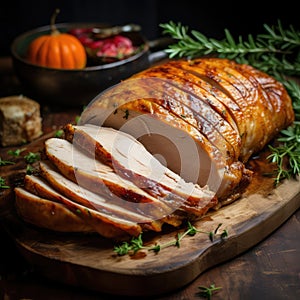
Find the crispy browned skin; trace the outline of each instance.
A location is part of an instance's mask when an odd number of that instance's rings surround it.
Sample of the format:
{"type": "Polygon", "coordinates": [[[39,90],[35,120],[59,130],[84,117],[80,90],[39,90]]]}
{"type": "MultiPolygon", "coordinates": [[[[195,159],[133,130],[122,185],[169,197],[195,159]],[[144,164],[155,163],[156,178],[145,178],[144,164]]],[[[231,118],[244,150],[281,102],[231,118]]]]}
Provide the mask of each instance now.
{"type": "Polygon", "coordinates": [[[50,200],[44,199],[22,188],[16,188],[15,191],[16,199],[16,203],[15,203],[18,214],[27,222],[35,225],[40,227],[62,232],[95,232],[95,230],[83,221],[79,216],[72,212],[64,205],[60,203],[54,202],[50,200]]]}
{"type": "MultiPolygon", "coordinates": [[[[251,180],[251,171],[247,170],[244,165],[252,155],[265,147],[275,136],[278,132],[292,123],[294,119],[294,113],[291,100],[283,85],[268,75],[249,66],[236,63],[230,60],[217,58],[205,58],[188,61],[184,60],[175,60],[155,66],[139,73],[126,80],[115,88],[106,92],[83,113],[82,121],[90,123],[103,125],[123,130],[136,136],[146,147],[150,152],[159,154],[164,157],[169,168],[181,175],[186,179],[194,181],[195,177],[182,173],[182,168],[186,166],[192,171],[193,167],[187,160],[180,164],[183,154],[178,152],[167,139],[180,143],[178,136],[189,136],[195,143],[202,165],[196,180],[202,186],[208,182],[208,175],[211,171],[210,165],[223,174],[223,180],[218,189],[217,194],[220,199],[228,197],[251,180]],[[165,132],[165,138],[154,134],[157,124],[159,128],[168,128],[165,132]],[[141,129],[143,125],[150,134],[141,135],[141,129]],[[166,147],[160,147],[164,142],[166,147]],[[149,122],[150,117],[154,122],[149,122]]],[[[189,160],[195,162],[196,156],[189,160]]],[[[181,143],[186,142],[186,137],[181,143]]]]}
{"type": "MultiPolygon", "coordinates": [[[[141,233],[142,229],[137,223],[129,220],[108,214],[103,213],[99,211],[79,204],[69,199],[58,193],[45,181],[39,177],[28,176],[25,185],[25,189],[18,189],[16,193],[18,198],[22,195],[22,199],[29,202],[37,198],[43,199],[43,200],[62,204],[68,212],[67,215],[74,214],[82,220],[82,223],[88,225],[101,235],[108,238],[119,238],[127,236],[136,236],[141,233]]],[[[49,209],[45,208],[45,213],[44,217],[46,220],[49,209]]],[[[71,222],[73,220],[69,217],[71,222]]],[[[51,217],[49,221],[51,224],[51,217]]],[[[55,228],[54,224],[52,228],[55,228]]]]}
{"type": "MultiPolygon", "coordinates": [[[[35,214],[39,201],[49,214],[51,201],[57,210],[73,222],[72,230],[78,226],[78,231],[93,230],[108,238],[120,238],[124,235],[137,235],[143,230],[161,231],[164,222],[178,227],[183,220],[201,217],[210,209],[226,205],[239,198],[251,180],[253,172],[247,169],[245,164],[253,155],[261,150],[283,129],[294,122],[294,113],[291,100],[283,85],[268,75],[247,65],[238,64],[233,61],[217,58],[203,58],[192,60],[176,60],[155,66],[137,74],[106,91],[84,111],[81,117],[81,123],[76,126],[69,124],[65,126],[65,140],[50,138],[45,143],[45,152],[51,164],[40,163],[42,179],[27,176],[25,187],[28,191],[16,189],[17,203],[21,209],[24,200],[24,217],[34,216],[31,222],[49,228],[51,224],[39,222],[35,214]],[[119,146],[111,141],[120,130],[123,142],[119,146]],[[194,184],[194,192],[186,196],[185,182],[194,184]],[[150,165],[152,156],[163,164],[150,165]],[[77,209],[83,209],[80,219],[76,216],[77,209]],[[167,202],[176,204],[175,210],[171,210],[167,202]],[[83,187],[82,191],[77,190],[77,184],[83,187]],[[33,204],[32,215],[28,208],[33,204]],[[144,152],[144,146],[150,153],[144,152]],[[151,216],[157,217],[152,221],[151,216]]],[[[61,223],[65,219],[61,215],[61,223]]]]}
{"type": "MultiPolygon", "coordinates": [[[[294,113],[291,100],[283,85],[270,76],[248,65],[238,64],[230,60],[224,59],[212,58],[210,59],[200,59],[184,64],[179,62],[179,66],[196,74],[205,80],[212,80],[214,84],[218,84],[231,98],[235,100],[242,112],[242,118],[240,113],[234,115],[240,118],[236,122],[239,128],[239,132],[242,140],[240,159],[245,162],[249,159],[252,154],[259,151],[270,141],[271,141],[278,132],[292,123],[294,119],[294,113]]],[[[177,62],[171,63],[177,65],[177,62]]]]}
{"type": "MultiPolygon", "coordinates": [[[[239,156],[241,141],[237,126],[231,111],[223,103],[217,99],[212,90],[207,87],[207,83],[201,80],[196,76],[175,65],[169,64],[146,70],[141,74],[136,75],[134,78],[145,78],[144,86],[138,86],[149,90],[149,86],[154,87],[155,91],[160,91],[160,94],[157,98],[155,93],[151,92],[152,96],[151,101],[154,101],[180,117],[184,117],[185,120],[198,129],[229,159],[236,160],[239,156]],[[157,77],[161,80],[152,80],[157,77]]],[[[224,102],[229,102],[228,98],[223,93],[224,102]]],[[[235,109],[236,107],[229,103],[235,109]]]]}

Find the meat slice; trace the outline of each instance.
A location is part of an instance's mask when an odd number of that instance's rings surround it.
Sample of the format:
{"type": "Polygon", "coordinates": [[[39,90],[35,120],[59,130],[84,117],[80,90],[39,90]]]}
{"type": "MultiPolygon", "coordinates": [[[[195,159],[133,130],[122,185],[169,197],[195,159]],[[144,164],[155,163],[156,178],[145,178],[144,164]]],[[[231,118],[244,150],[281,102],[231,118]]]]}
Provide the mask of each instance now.
{"type": "Polygon", "coordinates": [[[15,205],[18,215],[26,222],[33,224],[33,225],[51,230],[62,232],[95,232],[95,230],[85,222],[76,214],[71,211],[64,205],[60,203],[54,202],[50,200],[44,199],[32,193],[21,187],[15,187],[15,205]]]}
{"type": "Polygon", "coordinates": [[[142,227],[138,224],[125,218],[115,216],[104,213],[87,207],[79,204],[63,196],[55,191],[46,181],[42,180],[42,178],[30,176],[31,177],[27,177],[27,182],[25,187],[26,191],[43,199],[63,204],[69,210],[75,214],[83,220],[87,224],[102,236],[109,238],[123,238],[127,236],[138,236],[142,231],[142,227]]]}
{"type": "Polygon", "coordinates": [[[199,185],[186,182],[177,174],[173,172],[160,163],[156,158],[147,151],[143,145],[130,135],[112,128],[100,127],[94,125],[76,126],[69,124],[65,128],[66,138],[71,141],[79,147],[87,150],[98,159],[103,162],[110,165],[116,173],[129,180],[153,196],[161,199],[168,198],[176,198],[180,201],[189,203],[190,205],[199,207],[201,205],[204,210],[216,205],[215,194],[206,187],[202,189],[199,185]]]}
{"type": "MultiPolygon", "coordinates": [[[[96,210],[103,213],[117,217],[120,217],[140,224],[149,230],[157,231],[161,230],[162,221],[155,220],[143,215],[143,211],[139,209],[137,205],[129,205],[133,203],[125,203],[128,205],[124,206],[124,201],[114,195],[108,196],[105,198],[98,194],[92,192],[86,189],[62,175],[52,164],[47,161],[42,161],[40,165],[41,176],[56,190],[62,195],[88,208],[96,210]]],[[[25,178],[25,185],[29,190],[28,186],[32,186],[33,191],[36,185],[41,182],[36,183],[36,177],[27,175],[25,178]]],[[[48,188],[48,198],[53,199],[50,195],[48,188]]]]}
{"type": "MultiPolygon", "coordinates": [[[[181,197],[176,197],[176,195],[167,191],[160,197],[154,197],[130,181],[120,176],[108,165],[102,163],[76,147],[71,143],[66,140],[55,138],[50,138],[45,143],[45,152],[51,162],[59,169],[62,174],[71,180],[94,192],[105,196],[113,193],[125,201],[124,205],[126,206],[128,201],[136,204],[146,215],[151,216],[155,220],[161,219],[180,209],[195,216],[202,216],[207,211],[209,204],[205,202],[203,206],[200,198],[198,203],[192,204],[181,197]]],[[[214,201],[214,198],[210,200],[214,201]]]]}
{"type": "Polygon", "coordinates": [[[119,197],[119,201],[124,200],[124,205],[126,206],[131,203],[135,203],[135,205],[142,207],[145,215],[151,216],[155,219],[159,219],[162,218],[173,211],[174,209],[165,205],[139,188],[131,182],[124,179],[115,173],[111,167],[100,162],[86,153],[79,150],[66,140],[55,138],[49,138],[45,143],[45,151],[48,158],[59,170],[66,177],[81,186],[104,197],[108,196],[112,193],[119,197]]]}

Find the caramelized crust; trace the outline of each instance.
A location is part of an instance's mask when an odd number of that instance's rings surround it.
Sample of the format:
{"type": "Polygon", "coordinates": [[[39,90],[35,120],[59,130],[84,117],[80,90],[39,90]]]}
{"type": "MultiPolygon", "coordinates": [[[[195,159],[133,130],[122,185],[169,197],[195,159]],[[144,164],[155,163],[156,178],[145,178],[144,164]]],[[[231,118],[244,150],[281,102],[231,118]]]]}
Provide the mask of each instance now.
{"type": "Polygon", "coordinates": [[[193,220],[201,218],[209,211],[231,203],[240,197],[252,178],[253,172],[247,169],[245,165],[253,155],[263,149],[279,132],[294,122],[294,113],[291,100],[283,85],[270,76],[250,66],[219,58],[201,58],[190,61],[182,59],[155,66],[141,72],[105,91],[84,110],[78,125],[66,124],[64,139],[50,138],[45,142],[45,153],[48,160],[40,163],[41,176],[25,176],[25,189],[16,189],[16,202],[20,215],[29,222],[51,229],[51,209],[55,208],[57,221],[52,225],[52,230],[79,231],[94,231],[105,237],[119,239],[137,236],[144,231],[162,231],[164,223],[179,227],[183,220],[193,220]],[[37,216],[40,206],[44,208],[44,221],[37,216]],[[71,223],[63,229],[63,221],[71,223]]]}

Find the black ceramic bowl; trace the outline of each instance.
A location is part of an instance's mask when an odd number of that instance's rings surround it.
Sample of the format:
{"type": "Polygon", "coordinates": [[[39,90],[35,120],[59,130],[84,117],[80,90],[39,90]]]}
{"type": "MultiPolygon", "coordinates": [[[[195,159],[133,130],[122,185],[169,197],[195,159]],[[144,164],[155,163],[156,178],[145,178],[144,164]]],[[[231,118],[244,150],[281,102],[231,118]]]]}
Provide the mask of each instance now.
{"type": "MultiPolygon", "coordinates": [[[[133,55],[125,59],[114,62],[99,65],[89,66],[83,69],[77,70],[54,69],[31,64],[26,58],[26,53],[30,42],[40,35],[50,33],[50,26],[44,26],[24,33],[14,39],[11,48],[14,70],[22,85],[22,89],[25,95],[32,98],[41,103],[57,105],[69,107],[82,106],[87,104],[95,98],[102,91],[111,86],[150,66],[151,63],[149,57],[150,49],[148,41],[142,35],[139,31],[126,32],[126,34],[131,40],[135,46],[139,47],[140,51],[133,55]]],[[[92,24],[88,23],[65,23],[56,25],[57,29],[62,32],[66,32],[73,28],[89,28],[103,25],[92,24]]]]}

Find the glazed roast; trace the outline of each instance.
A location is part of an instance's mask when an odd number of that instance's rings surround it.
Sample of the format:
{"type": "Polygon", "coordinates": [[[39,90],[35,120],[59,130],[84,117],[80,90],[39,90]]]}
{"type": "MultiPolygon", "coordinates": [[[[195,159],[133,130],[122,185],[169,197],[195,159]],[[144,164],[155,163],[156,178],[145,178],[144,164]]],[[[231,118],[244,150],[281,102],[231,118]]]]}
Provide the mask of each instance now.
{"type": "Polygon", "coordinates": [[[294,113],[291,100],[283,85],[268,75],[248,65],[238,64],[233,61],[217,58],[204,58],[192,60],[172,60],[141,72],[101,93],[83,112],[78,125],[68,124],[64,127],[64,138],[51,138],[45,141],[46,159],[40,162],[40,172],[38,176],[26,175],[24,187],[15,188],[17,210],[23,219],[36,225],[60,231],[96,232],[105,237],[119,239],[137,235],[144,231],[162,231],[164,223],[176,227],[186,220],[196,220],[202,217],[211,209],[216,209],[239,198],[252,177],[252,172],[246,168],[246,164],[252,156],[262,150],[279,132],[294,122],[294,113]],[[37,216],[42,209],[43,218],[37,216]]]}

